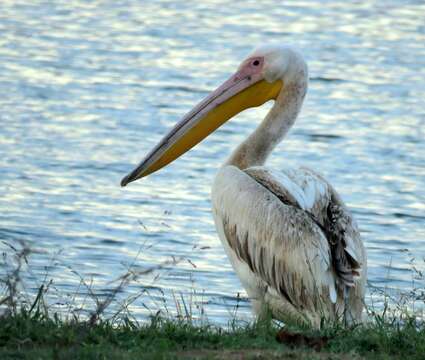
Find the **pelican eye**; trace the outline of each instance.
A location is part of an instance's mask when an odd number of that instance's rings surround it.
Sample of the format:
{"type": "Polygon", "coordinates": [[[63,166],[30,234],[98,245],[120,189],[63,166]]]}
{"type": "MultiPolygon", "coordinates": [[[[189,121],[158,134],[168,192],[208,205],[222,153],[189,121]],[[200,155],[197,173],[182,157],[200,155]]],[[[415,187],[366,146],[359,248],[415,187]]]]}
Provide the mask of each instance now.
{"type": "Polygon", "coordinates": [[[255,60],[253,63],[254,66],[258,66],[260,63],[260,61],[259,60],[255,60]]]}

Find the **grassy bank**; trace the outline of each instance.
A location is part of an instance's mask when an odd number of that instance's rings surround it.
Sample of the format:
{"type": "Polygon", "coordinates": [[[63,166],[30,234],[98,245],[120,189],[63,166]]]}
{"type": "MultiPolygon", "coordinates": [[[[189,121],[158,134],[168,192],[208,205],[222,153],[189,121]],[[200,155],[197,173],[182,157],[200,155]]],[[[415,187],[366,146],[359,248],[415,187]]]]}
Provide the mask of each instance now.
{"type": "Polygon", "coordinates": [[[359,326],[353,329],[331,328],[318,332],[299,331],[299,336],[283,344],[275,340],[279,329],[275,324],[254,324],[225,329],[209,326],[196,326],[186,321],[173,321],[156,318],[143,325],[136,325],[129,320],[117,325],[102,321],[91,324],[87,322],[65,322],[52,318],[46,318],[37,312],[32,314],[23,311],[19,314],[2,317],[0,325],[0,359],[128,359],[151,358],[163,359],[184,358],[192,359],[205,358],[244,358],[323,359],[425,359],[425,327],[412,320],[402,325],[397,323],[373,321],[368,325],[359,326]],[[320,351],[309,343],[309,338],[323,342],[320,351]]]}
{"type": "Polygon", "coordinates": [[[116,295],[124,291],[127,286],[153,271],[161,271],[161,265],[153,269],[129,270],[117,279],[117,284],[109,290],[109,295],[101,298],[92,287],[81,278],[81,285],[75,292],[84,292],[94,306],[86,309],[79,303],[65,304],[69,312],[59,311],[49,301],[49,294],[55,283],[47,274],[36,292],[27,293],[24,273],[30,265],[29,258],[33,252],[25,243],[11,247],[11,254],[4,255],[4,276],[0,277],[0,359],[172,359],[176,358],[197,359],[278,359],[425,359],[425,325],[423,313],[414,312],[424,301],[423,275],[417,271],[414,289],[396,300],[382,293],[384,306],[376,310],[368,308],[368,322],[349,329],[339,325],[325,326],[320,332],[286,326],[270,321],[263,323],[243,323],[231,317],[227,326],[217,327],[194,315],[190,310],[195,308],[191,298],[186,301],[183,296],[175,299],[175,312],[168,309],[158,311],[145,322],[138,322],[132,315],[128,307],[134,300],[147,294],[142,291],[123,302],[116,299],[116,295]],[[113,304],[114,316],[109,316],[106,311],[113,304]]]}

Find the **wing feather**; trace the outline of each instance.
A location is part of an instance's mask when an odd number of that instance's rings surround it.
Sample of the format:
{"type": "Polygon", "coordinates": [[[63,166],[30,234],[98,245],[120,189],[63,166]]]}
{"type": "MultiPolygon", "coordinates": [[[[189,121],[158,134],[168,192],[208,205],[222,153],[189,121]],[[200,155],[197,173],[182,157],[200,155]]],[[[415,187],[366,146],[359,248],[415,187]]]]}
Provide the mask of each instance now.
{"type": "Polygon", "coordinates": [[[333,265],[341,283],[350,287],[354,286],[354,281],[361,271],[361,254],[357,254],[361,248],[360,235],[351,215],[331,185],[321,176],[309,169],[288,170],[287,174],[278,175],[274,172],[264,167],[255,167],[244,170],[248,175],[272,192],[283,202],[297,207],[304,210],[321,229],[324,233],[330,245],[333,265]],[[294,181],[291,186],[287,188],[288,181],[294,181]],[[296,194],[299,201],[295,199],[292,193],[296,194]]]}
{"type": "MultiPolygon", "coordinates": [[[[232,166],[227,166],[221,170],[221,174],[216,178],[213,193],[213,201],[216,222],[224,229],[225,245],[235,254],[238,259],[248,265],[249,269],[276,292],[282,296],[291,304],[298,309],[329,312],[329,309],[323,309],[330,300],[336,300],[335,279],[333,274],[330,249],[326,238],[319,227],[304,210],[282,201],[278,196],[256,181],[249,175],[232,166]]],[[[294,196],[288,200],[288,203],[294,200],[294,196]]]]}
{"type": "MultiPolygon", "coordinates": [[[[277,174],[263,167],[253,167],[243,171],[233,166],[226,166],[219,171],[213,189],[213,205],[216,225],[224,230],[223,242],[228,251],[230,258],[235,254],[234,267],[238,271],[235,261],[241,261],[269,288],[279,294],[298,310],[329,313],[335,310],[332,306],[342,299],[343,286],[354,286],[366,264],[365,252],[356,226],[350,214],[334,189],[319,175],[307,169],[277,174]]],[[[362,286],[356,290],[357,297],[361,300],[364,291],[362,286]]],[[[246,288],[250,288],[249,280],[244,280],[244,274],[239,274],[246,288]]],[[[363,305],[359,305],[360,312],[363,305]]]]}

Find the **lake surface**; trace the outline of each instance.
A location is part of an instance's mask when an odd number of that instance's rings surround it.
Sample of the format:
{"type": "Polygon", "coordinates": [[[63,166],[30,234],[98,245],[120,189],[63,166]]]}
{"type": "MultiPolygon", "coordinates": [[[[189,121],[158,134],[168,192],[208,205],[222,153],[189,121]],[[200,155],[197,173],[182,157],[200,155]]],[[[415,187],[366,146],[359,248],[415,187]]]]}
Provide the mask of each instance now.
{"type": "MultiPolygon", "coordinates": [[[[118,182],[183,114],[230,75],[253,47],[266,42],[279,42],[299,47],[309,65],[311,82],[302,113],[291,133],[272,155],[268,165],[274,168],[302,165],[318,170],[334,185],[354,213],[367,246],[370,285],[384,289],[411,289],[413,256],[419,269],[424,269],[425,241],[425,10],[424,1],[292,1],[283,6],[274,1],[58,1],[1,1],[0,15],[0,239],[12,244],[23,239],[40,251],[31,258],[26,290],[33,293],[47,270],[54,283],[58,307],[75,292],[80,280],[77,272],[103,296],[115,285],[110,283],[133,264],[139,269],[159,265],[173,257],[182,259],[177,265],[167,264],[163,270],[140,278],[118,295],[122,300],[146,287],[150,290],[129,308],[140,318],[160,307],[162,295],[173,308],[173,295],[197,292],[211,321],[224,324],[241,297],[239,315],[249,319],[250,309],[241,286],[226,257],[215,232],[210,206],[210,188],[216,171],[235,146],[255,128],[271,104],[242,113],[172,165],[146,179],[121,189],[118,182]]],[[[2,241],[0,250],[10,253],[9,247],[2,241]]],[[[87,292],[82,286],[77,301],[87,292]]]]}

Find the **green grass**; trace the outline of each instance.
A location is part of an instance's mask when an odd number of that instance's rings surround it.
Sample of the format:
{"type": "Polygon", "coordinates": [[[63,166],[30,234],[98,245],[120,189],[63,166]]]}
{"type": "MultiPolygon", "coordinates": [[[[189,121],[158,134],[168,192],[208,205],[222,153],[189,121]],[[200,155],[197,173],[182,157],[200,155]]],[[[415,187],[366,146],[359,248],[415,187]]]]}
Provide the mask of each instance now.
{"type": "Polygon", "coordinates": [[[92,324],[83,321],[73,322],[65,322],[55,318],[46,318],[37,311],[33,314],[23,311],[18,314],[5,316],[0,321],[0,359],[128,359],[151,358],[155,359],[192,358],[238,358],[242,355],[246,358],[337,359],[341,358],[392,359],[425,359],[425,328],[423,324],[418,324],[412,319],[404,324],[375,321],[350,329],[335,326],[318,332],[303,331],[307,335],[326,336],[330,338],[326,346],[319,352],[304,346],[293,348],[276,341],[277,325],[270,322],[263,324],[253,324],[225,329],[219,327],[195,325],[188,321],[176,321],[154,318],[142,325],[136,325],[127,319],[118,325],[103,321],[92,324]]]}
{"type": "MultiPolygon", "coordinates": [[[[81,278],[81,286],[95,307],[85,308],[80,302],[67,304],[69,312],[59,311],[50,305],[48,294],[54,282],[47,273],[36,294],[25,292],[26,286],[22,272],[29,267],[29,258],[32,252],[26,244],[20,242],[20,246],[11,246],[11,255],[4,256],[6,273],[0,280],[0,359],[223,359],[413,359],[425,359],[425,324],[423,314],[412,311],[424,303],[423,273],[415,272],[417,282],[413,285],[413,290],[397,299],[391,298],[385,293],[381,294],[384,305],[380,310],[368,309],[368,322],[349,329],[339,324],[326,325],[319,331],[289,327],[291,332],[300,334],[297,341],[281,343],[275,339],[281,325],[271,321],[247,324],[237,321],[236,315],[230,316],[227,328],[212,325],[202,318],[197,319],[193,311],[204,313],[192,297],[173,296],[175,304],[174,312],[166,305],[143,323],[136,322],[128,306],[138,298],[147,294],[142,292],[120,303],[114,296],[142,276],[151,273],[153,269],[147,269],[137,272],[131,269],[118,279],[117,284],[106,298],[100,299],[95,290],[81,278]],[[113,303],[115,316],[106,316],[106,310],[113,303]],[[321,343],[320,352],[311,345],[312,339],[321,343]],[[79,316],[83,309],[86,316],[79,316]]],[[[153,270],[162,270],[160,266],[153,270]]],[[[76,293],[82,290],[78,287],[76,293]]]]}

